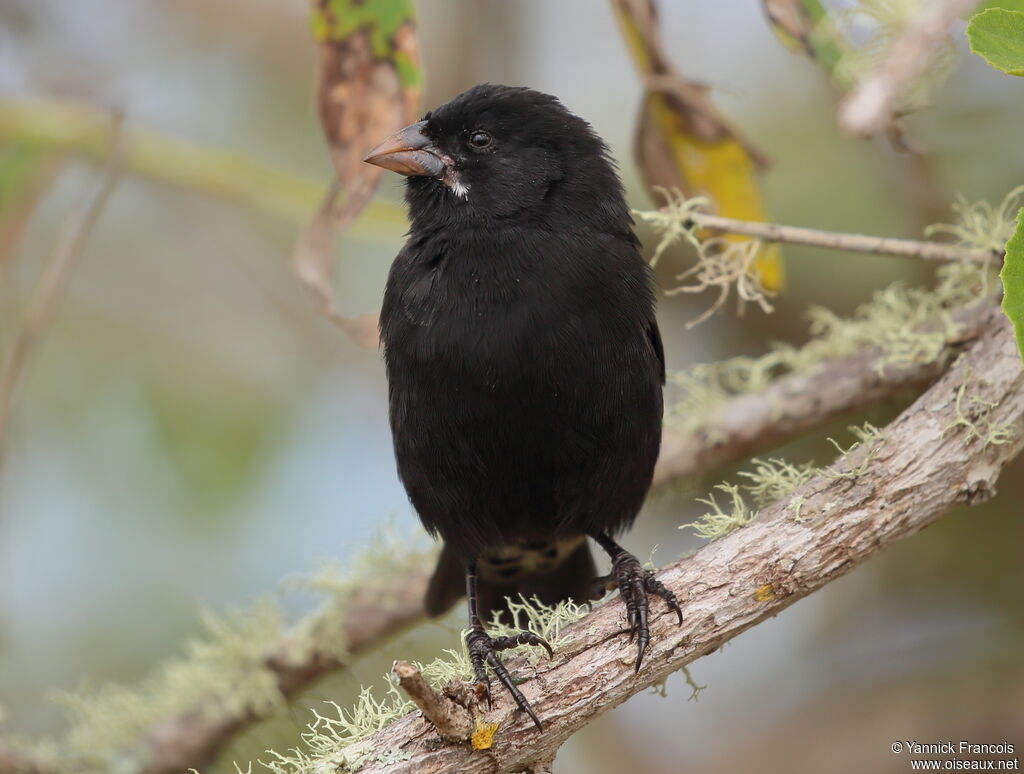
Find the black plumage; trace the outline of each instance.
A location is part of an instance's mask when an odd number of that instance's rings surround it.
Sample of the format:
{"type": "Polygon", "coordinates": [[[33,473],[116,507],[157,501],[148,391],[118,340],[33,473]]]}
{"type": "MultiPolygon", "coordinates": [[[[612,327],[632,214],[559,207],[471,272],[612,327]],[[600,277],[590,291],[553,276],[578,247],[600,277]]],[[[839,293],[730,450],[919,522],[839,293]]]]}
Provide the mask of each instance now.
{"type": "MultiPolygon", "coordinates": [[[[470,652],[483,683],[487,662],[539,726],[539,722],[494,655],[510,643],[491,640],[481,625],[508,595],[533,595],[550,604],[566,598],[589,600],[597,581],[586,536],[594,537],[613,557],[612,580],[621,590],[640,642],[637,669],[647,643],[647,591],[661,595],[677,610],[674,597],[611,539],[633,522],[649,487],[661,439],[664,357],[656,319],[652,272],[641,256],[620,182],[605,145],[592,128],[551,96],[523,88],[482,84],[460,95],[379,145],[366,160],[408,175],[406,198],[412,223],[408,241],[391,268],[381,313],[381,333],[389,382],[390,418],[399,473],[423,525],[446,544],[427,597],[428,611],[439,614],[462,594],[464,576],[470,599],[470,652]]],[[[516,641],[544,645],[526,634],[516,641]]]]}

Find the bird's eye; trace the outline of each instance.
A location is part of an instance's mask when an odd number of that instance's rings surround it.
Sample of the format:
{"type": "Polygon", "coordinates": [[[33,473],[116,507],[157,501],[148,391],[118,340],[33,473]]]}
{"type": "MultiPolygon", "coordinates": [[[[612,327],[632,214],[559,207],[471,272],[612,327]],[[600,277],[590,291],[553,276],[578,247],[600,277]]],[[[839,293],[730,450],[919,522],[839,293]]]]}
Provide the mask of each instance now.
{"type": "Polygon", "coordinates": [[[491,136],[487,132],[481,131],[475,131],[470,136],[469,140],[472,145],[477,148],[483,148],[488,146],[492,140],[491,136]]]}

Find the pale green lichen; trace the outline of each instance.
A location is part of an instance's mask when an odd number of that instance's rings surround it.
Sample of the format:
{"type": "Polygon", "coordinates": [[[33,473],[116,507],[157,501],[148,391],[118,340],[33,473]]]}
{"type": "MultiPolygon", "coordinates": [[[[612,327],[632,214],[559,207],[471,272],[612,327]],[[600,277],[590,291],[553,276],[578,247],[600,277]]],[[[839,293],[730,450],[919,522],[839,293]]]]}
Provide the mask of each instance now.
{"type": "Polygon", "coordinates": [[[712,509],[693,522],[682,525],[678,529],[693,529],[697,535],[708,540],[712,540],[725,536],[733,531],[750,523],[756,516],[756,512],[748,507],[737,485],[724,482],[713,487],[726,494],[729,499],[728,508],[724,511],[717,501],[713,493],[709,493],[708,498],[698,498],[698,502],[705,504],[712,509]]]}
{"type": "Polygon", "coordinates": [[[953,237],[957,243],[963,246],[989,250],[994,254],[1002,253],[1007,242],[1014,233],[1017,213],[1024,201],[1024,184],[1010,191],[996,207],[985,201],[971,203],[958,193],[952,207],[957,216],[957,224],[934,224],[925,228],[924,235],[947,234],[953,237]]]}
{"type": "Polygon", "coordinates": [[[690,687],[691,691],[688,701],[697,701],[701,692],[702,692],[708,687],[705,685],[701,685],[697,684],[690,671],[689,667],[685,666],[682,669],[687,685],[690,687]]]}
{"type": "MultiPolygon", "coordinates": [[[[61,751],[52,739],[33,739],[23,735],[10,732],[3,728],[6,717],[5,709],[0,705],[0,769],[5,762],[10,767],[16,761],[25,762],[27,772],[56,772],[66,770],[62,763],[61,751]]],[[[10,770],[16,773],[20,770],[16,767],[10,770]]]]}
{"type": "Polygon", "coordinates": [[[748,506],[741,489],[748,494],[757,507],[763,507],[791,495],[801,486],[820,472],[812,463],[794,464],[778,458],[755,458],[750,461],[754,469],[738,472],[747,482],[738,485],[724,482],[713,487],[726,494],[729,500],[727,509],[722,507],[711,492],[707,498],[698,498],[698,502],[708,505],[712,509],[693,522],[680,526],[680,529],[693,529],[698,536],[710,540],[720,538],[749,523],[757,516],[757,510],[748,506]]]}
{"type": "Polygon", "coordinates": [[[666,199],[666,207],[658,210],[633,210],[633,215],[639,220],[652,226],[661,236],[650,262],[652,266],[656,266],[662,255],[667,249],[680,241],[685,241],[696,249],[700,249],[700,242],[695,233],[695,218],[702,211],[711,207],[713,203],[710,198],[698,196],[687,199],[678,191],[657,186],[652,189],[666,199]]]}
{"type": "Polygon", "coordinates": [[[864,475],[878,454],[884,438],[882,431],[869,423],[865,423],[861,426],[851,426],[847,429],[859,440],[845,449],[832,437],[826,438],[836,449],[840,456],[832,467],[819,469],[821,474],[833,479],[838,479],[842,478],[854,480],[864,475]],[[834,466],[846,461],[847,467],[843,470],[839,470],[834,466]],[[854,456],[860,456],[860,460],[857,464],[853,464],[854,456]],[[858,453],[863,449],[863,454],[858,453]]]}
{"type": "Polygon", "coordinates": [[[696,293],[713,288],[718,289],[718,296],[709,308],[697,318],[687,323],[686,327],[690,328],[704,321],[725,304],[734,288],[738,300],[737,315],[742,316],[746,303],[756,303],[766,313],[774,311],[767,298],[772,295],[763,285],[757,262],[762,243],[758,240],[737,241],[722,237],[702,239],[697,236],[700,210],[708,208],[710,201],[703,197],[686,198],[679,191],[655,187],[655,191],[664,196],[666,203],[662,209],[653,211],[633,211],[638,219],[651,225],[661,236],[650,263],[655,266],[665,250],[682,239],[689,243],[696,252],[697,264],[675,277],[681,283],[693,277],[695,284],[682,284],[666,292],[669,296],[678,293],[696,293]]]}
{"type": "MultiPolygon", "coordinates": [[[[393,675],[384,676],[385,690],[379,698],[370,688],[363,688],[355,705],[347,711],[332,701],[327,703],[332,711],[326,714],[314,711],[314,718],[302,735],[304,749],[294,749],[286,753],[268,751],[269,758],[259,764],[274,774],[319,774],[336,771],[354,771],[372,762],[380,762],[380,756],[402,756],[400,751],[375,752],[367,737],[413,710],[415,705],[401,692],[393,675]]],[[[496,618],[489,629],[493,636],[513,635],[524,629],[545,638],[555,649],[564,642],[562,632],[565,626],[583,617],[587,611],[587,606],[566,602],[553,606],[521,598],[519,602],[509,601],[511,619],[496,618]]],[[[444,650],[445,655],[425,664],[415,664],[426,679],[439,691],[452,680],[474,680],[473,669],[464,645],[466,632],[462,632],[460,650],[444,650]]],[[[543,651],[533,646],[521,646],[506,652],[505,659],[523,653],[535,661],[543,651]]]]}
{"type": "Polygon", "coordinates": [[[204,614],[204,634],[186,643],[184,655],[168,662],[134,686],[111,685],[60,695],[55,699],[67,709],[70,729],[61,741],[53,770],[83,774],[97,774],[117,769],[144,770],[151,751],[147,742],[149,732],[163,720],[200,712],[210,721],[241,716],[269,717],[285,705],[275,673],[267,664],[270,656],[280,656],[284,647],[290,660],[302,660],[314,653],[341,657],[346,653],[345,623],[349,602],[359,589],[371,586],[387,589],[412,566],[426,563],[425,550],[408,549],[413,538],[388,529],[345,567],[334,562],[304,580],[289,583],[327,595],[322,607],[287,631],[284,615],[277,600],[267,597],[244,610],[222,617],[204,614]]]}
{"type": "Polygon", "coordinates": [[[965,380],[959,387],[956,394],[955,403],[956,418],[942,430],[943,435],[956,427],[964,427],[970,436],[979,440],[984,446],[1007,444],[1013,437],[1013,428],[1011,424],[992,421],[991,414],[997,404],[972,396],[968,398],[966,394],[969,381],[965,380]],[[967,402],[965,407],[965,397],[967,402]]]}
{"type": "Polygon", "coordinates": [[[751,482],[743,486],[750,494],[757,506],[762,507],[781,500],[794,493],[797,489],[816,475],[817,471],[811,463],[793,464],[778,458],[761,459],[753,458],[750,463],[755,467],[752,471],[741,471],[737,474],[751,482]]]}
{"type": "MultiPolygon", "coordinates": [[[[345,630],[350,605],[362,589],[369,587],[384,591],[393,588],[395,577],[403,577],[415,569],[428,563],[437,550],[427,544],[421,533],[410,535],[400,531],[392,524],[388,524],[373,536],[369,544],[346,562],[331,560],[324,563],[312,574],[290,578],[285,581],[285,589],[310,591],[323,598],[318,610],[301,621],[290,635],[291,658],[300,661],[307,659],[310,653],[317,653],[343,660],[348,656],[345,630]]],[[[390,601],[383,599],[380,604],[387,605],[390,601]]]]}
{"type": "MultiPolygon", "coordinates": [[[[497,614],[491,624],[491,629],[499,636],[511,636],[523,630],[532,632],[546,641],[554,648],[560,647],[564,642],[562,632],[565,627],[584,617],[589,609],[587,605],[580,605],[570,601],[563,601],[553,606],[546,605],[534,597],[528,600],[520,596],[519,602],[509,599],[508,604],[511,620],[507,622],[497,614]]],[[[522,651],[532,657],[544,652],[535,647],[522,646],[522,651]]]]}
{"type": "Polygon", "coordinates": [[[667,682],[670,675],[666,674],[664,677],[650,686],[652,695],[656,695],[662,698],[668,698],[667,686],[667,682]]]}
{"type": "Polygon", "coordinates": [[[265,751],[269,758],[257,762],[272,774],[317,774],[340,771],[354,771],[374,760],[376,753],[367,738],[385,726],[411,712],[415,705],[401,693],[394,680],[385,676],[386,689],[381,697],[376,696],[371,688],[363,687],[352,709],[346,710],[332,700],[324,703],[332,709],[323,713],[311,708],[313,718],[301,736],[305,749],[294,748],[285,754],[272,750],[265,751]]]}
{"type": "Polygon", "coordinates": [[[849,464],[852,455],[859,456],[861,447],[867,448],[857,465],[841,470],[831,467],[817,467],[811,462],[794,464],[780,458],[755,458],[751,460],[752,469],[741,471],[737,474],[748,481],[737,485],[725,482],[714,487],[729,496],[728,508],[724,508],[716,500],[713,493],[698,501],[713,508],[695,521],[681,526],[680,529],[692,529],[701,537],[712,540],[722,537],[752,521],[757,515],[757,509],[792,497],[785,509],[792,511],[794,519],[799,522],[803,521],[802,509],[808,500],[796,491],[818,475],[834,478],[856,478],[864,474],[878,453],[880,445],[884,442],[884,432],[867,421],[861,425],[847,428],[857,441],[845,450],[834,439],[828,438],[840,454],[834,466],[842,460],[849,464]],[[749,496],[756,508],[748,507],[743,491],[749,496]]]}
{"type": "Polygon", "coordinates": [[[807,503],[807,498],[799,494],[795,494],[791,499],[786,508],[792,512],[794,521],[798,523],[804,523],[805,520],[802,514],[802,507],[807,503]]]}
{"type": "MultiPolygon", "coordinates": [[[[667,424],[686,432],[705,432],[715,441],[714,411],[736,395],[761,391],[780,376],[807,373],[827,360],[851,355],[866,348],[877,348],[880,354],[876,366],[881,374],[889,367],[931,364],[943,358],[959,332],[951,313],[975,303],[998,285],[990,266],[965,263],[951,263],[938,268],[933,288],[908,287],[898,282],[875,293],[870,301],[857,308],[852,316],[845,319],[820,306],[809,309],[811,339],[804,345],[777,344],[760,357],[739,357],[713,364],[700,364],[670,377],[679,395],[668,407],[667,424]]],[[[929,233],[950,233],[964,246],[1001,249],[1013,227],[1014,209],[1024,195],[1024,186],[1012,190],[996,208],[983,201],[968,205],[961,197],[954,205],[959,223],[933,225],[929,233]]],[[[675,201],[679,221],[690,218],[701,203],[675,201]]],[[[650,213],[652,223],[670,226],[672,213],[650,213]]],[[[680,224],[678,234],[686,232],[680,224]]]]}
{"type": "MultiPolygon", "coordinates": [[[[707,685],[700,685],[696,683],[688,666],[684,666],[679,670],[683,673],[686,683],[690,689],[690,694],[687,701],[697,701],[701,692],[706,689],[707,685]]],[[[662,698],[668,698],[668,692],[667,686],[670,674],[666,676],[651,686],[651,693],[662,698]]]]}
{"type": "Polygon", "coordinates": [[[384,750],[374,758],[374,763],[382,765],[388,765],[402,762],[410,760],[413,757],[411,753],[398,749],[384,750]]]}
{"type": "Polygon", "coordinates": [[[223,618],[204,615],[205,635],[185,643],[185,656],[167,663],[136,686],[109,685],[99,689],[60,694],[54,699],[67,709],[71,726],[63,745],[62,758],[68,772],[105,772],[132,760],[138,768],[144,768],[146,750],[141,748],[147,731],[162,719],[200,711],[210,718],[251,712],[262,717],[284,705],[275,677],[265,663],[269,650],[283,635],[282,616],[277,605],[270,599],[263,599],[248,609],[223,618]]]}
{"type": "Polygon", "coordinates": [[[934,363],[946,356],[949,344],[959,333],[951,313],[978,301],[987,271],[977,265],[949,264],[938,269],[935,288],[908,288],[900,282],[877,292],[849,318],[842,318],[827,309],[816,307],[809,310],[811,338],[802,348],[780,343],[760,357],[739,357],[713,364],[701,364],[671,377],[677,396],[668,408],[666,424],[686,432],[706,432],[714,442],[714,411],[736,396],[762,391],[779,377],[810,372],[824,362],[871,348],[879,350],[877,368],[881,374],[887,367],[934,363]]]}

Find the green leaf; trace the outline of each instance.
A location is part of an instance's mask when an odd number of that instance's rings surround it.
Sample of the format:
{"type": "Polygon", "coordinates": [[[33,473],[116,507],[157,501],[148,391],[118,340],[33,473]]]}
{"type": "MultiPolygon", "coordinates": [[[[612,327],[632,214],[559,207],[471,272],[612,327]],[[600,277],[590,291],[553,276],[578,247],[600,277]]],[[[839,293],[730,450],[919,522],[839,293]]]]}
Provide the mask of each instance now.
{"type": "Polygon", "coordinates": [[[1013,324],[1018,348],[1024,358],[1024,206],[1018,212],[1015,231],[1005,246],[1005,257],[1000,277],[1004,290],[1002,310],[1013,324]]]}
{"type": "Polygon", "coordinates": [[[990,8],[972,17],[967,27],[967,33],[972,51],[982,57],[995,68],[1012,75],[1024,76],[1024,12],[1002,8],[990,8]]]}
{"type": "Polygon", "coordinates": [[[415,26],[413,5],[409,0],[319,0],[313,11],[311,26],[313,35],[318,41],[340,43],[344,42],[354,35],[365,33],[374,57],[380,60],[389,60],[394,62],[400,76],[402,85],[406,87],[417,87],[421,85],[422,76],[417,53],[403,46],[401,41],[404,30],[413,30],[415,26]]]}
{"type": "Polygon", "coordinates": [[[1024,0],[987,0],[978,5],[967,17],[972,17],[988,9],[997,8],[1024,12],[1024,0]]]}

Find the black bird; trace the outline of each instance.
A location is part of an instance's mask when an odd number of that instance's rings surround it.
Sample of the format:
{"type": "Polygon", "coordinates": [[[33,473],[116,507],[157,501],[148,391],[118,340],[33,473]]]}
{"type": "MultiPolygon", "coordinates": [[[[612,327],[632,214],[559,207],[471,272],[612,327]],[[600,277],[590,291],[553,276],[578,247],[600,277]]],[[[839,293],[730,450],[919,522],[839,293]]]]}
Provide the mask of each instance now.
{"type": "Polygon", "coordinates": [[[535,596],[549,605],[568,598],[586,602],[602,587],[616,586],[625,602],[630,630],[638,639],[637,671],[649,642],[648,592],[663,598],[682,620],[676,597],[612,538],[632,524],[649,488],[660,445],[665,371],[651,270],[641,256],[621,184],[605,144],[588,123],[568,111],[555,97],[525,88],[485,84],[470,89],[383,141],[364,160],[408,176],[405,196],[412,224],[407,241],[390,270],[379,322],[389,383],[390,419],[399,474],[425,527],[445,542],[426,597],[427,612],[439,616],[465,591],[470,609],[467,647],[479,682],[490,698],[488,665],[538,727],[542,724],[495,654],[518,644],[550,646],[531,632],[492,639],[483,626],[509,595],[535,596]],[[611,574],[597,578],[587,536],[609,553],[611,574]]]}

